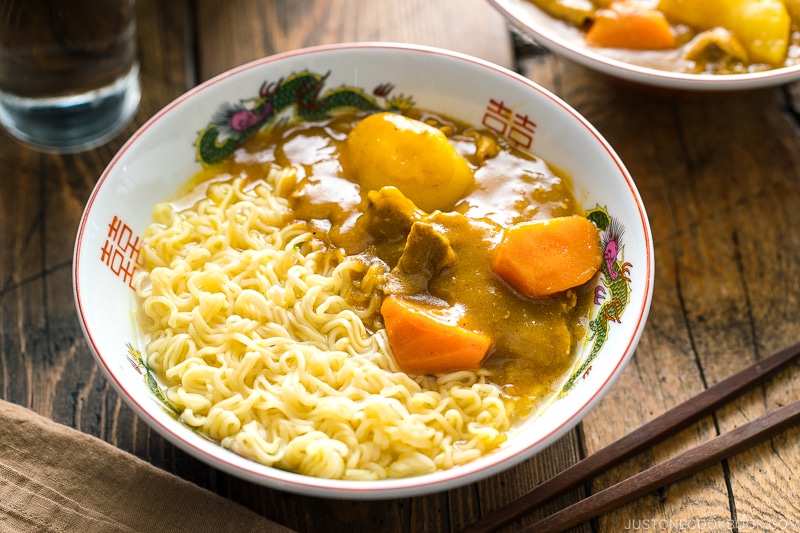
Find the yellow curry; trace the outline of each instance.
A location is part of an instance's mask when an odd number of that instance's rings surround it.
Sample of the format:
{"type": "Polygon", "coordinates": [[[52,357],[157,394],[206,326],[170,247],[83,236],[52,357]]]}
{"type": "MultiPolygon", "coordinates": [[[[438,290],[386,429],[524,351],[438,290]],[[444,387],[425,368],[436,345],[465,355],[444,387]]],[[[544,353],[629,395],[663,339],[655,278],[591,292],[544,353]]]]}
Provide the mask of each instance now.
{"type": "Polygon", "coordinates": [[[266,165],[296,168],[297,178],[290,190],[277,192],[288,197],[295,219],[308,223],[329,249],[326,261],[357,260],[363,267],[362,272],[380,273],[381,287],[364,286],[359,279],[351,280],[350,304],[366,311],[365,324],[374,330],[384,327],[401,370],[422,374],[460,370],[446,361],[465,357],[464,369],[483,368],[522,414],[554,391],[574,362],[576,345],[584,338],[590,304],[589,281],[595,276],[601,261],[599,234],[574,197],[569,178],[539,158],[515,149],[494,135],[438,115],[412,110],[405,115],[345,113],[318,122],[278,125],[255,135],[233,156],[206,169],[196,180],[222,175],[242,176],[257,182],[266,165]],[[547,247],[563,234],[580,235],[583,243],[568,253],[560,240],[556,251],[537,253],[557,256],[549,267],[570,280],[564,284],[512,271],[531,262],[525,255],[530,236],[546,235],[547,247]]]}
{"type": "Polygon", "coordinates": [[[560,32],[567,39],[579,39],[597,51],[612,58],[642,66],[677,72],[715,74],[734,74],[767,70],[797,64],[800,39],[800,0],[529,0],[551,16],[565,23],[560,32]]]}

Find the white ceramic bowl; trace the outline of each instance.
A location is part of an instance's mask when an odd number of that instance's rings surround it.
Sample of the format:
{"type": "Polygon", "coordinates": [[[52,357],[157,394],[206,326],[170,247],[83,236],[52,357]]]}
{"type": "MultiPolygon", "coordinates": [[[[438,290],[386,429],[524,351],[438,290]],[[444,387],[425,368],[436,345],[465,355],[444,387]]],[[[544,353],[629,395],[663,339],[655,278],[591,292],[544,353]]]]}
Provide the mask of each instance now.
{"type": "Polygon", "coordinates": [[[521,34],[553,52],[582,65],[610,76],[637,83],[666,89],[686,91],[723,91],[746,90],[786,84],[800,79],[800,65],[779,68],[759,72],[725,75],[707,75],[673,72],[640,66],[616,59],[587,46],[577,30],[564,29],[565,24],[555,20],[528,0],[489,0],[521,34]]]}
{"type": "Polygon", "coordinates": [[[359,43],[305,49],[268,57],[233,69],[184,94],[155,115],[119,151],[100,178],[86,206],[77,235],[73,277],[77,310],[88,344],[108,379],[137,415],[175,445],[208,464],[250,481],[283,490],[326,497],[361,499],[417,495],[453,488],[500,472],[544,449],[574,426],[599,402],[632,356],[646,321],[653,288],[653,244],[645,209],[629,173],[611,147],[590,124],[564,102],[527,79],[485,61],[442,50],[399,44],[359,43]],[[418,106],[478,125],[482,123],[500,127],[493,110],[500,102],[518,118],[526,116],[536,124],[534,133],[522,132],[530,138],[532,151],[572,175],[578,198],[588,210],[600,206],[613,220],[613,228],[621,238],[614,261],[627,275],[623,285],[629,292],[628,301],[612,302],[611,290],[598,285],[592,313],[602,331],[585,344],[568,390],[536,419],[524,422],[500,448],[466,465],[416,477],[375,481],[346,481],[315,478],[257,464],[202,437],[171,416],[148,387],[141,365],[136,364],[135,350],[141,350],[132,314],[136,306],[129,282],[141,235],[150,221],[154,205],[172,195],[199,169],[194,142],[222,106],[249,101],[266,80],[272,82],[305,70],[328,75],[323,91],[345,85],[371,90],[379,85],[392,84],[396,92],[412,97],[418,106]]]}

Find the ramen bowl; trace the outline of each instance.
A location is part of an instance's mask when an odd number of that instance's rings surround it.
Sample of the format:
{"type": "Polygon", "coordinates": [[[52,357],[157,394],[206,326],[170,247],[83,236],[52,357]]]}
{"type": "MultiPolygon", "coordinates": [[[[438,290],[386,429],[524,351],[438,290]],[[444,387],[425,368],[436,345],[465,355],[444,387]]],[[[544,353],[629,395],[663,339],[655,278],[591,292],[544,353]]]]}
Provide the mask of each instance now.
{"type": "Polygon", "coordinates": [[[578,424],[611,387],[634,352],[648,314],[653,286],[653,244],[646,213],[632,178],[612,148],[590,124],[563,101],[524,77],[482,60],[439,49],[400,44],[360,43],[310,48],[272,56],[235,68],[187,92],[155,115],[130,138],[104,170],[84,210],[76,240],[73,277],[77,310],[88,344],[105,376],[139,417],[176,446],[209,465],[254,483],[301,494],[350,499],[379,499],[425,494],[454,488],[503,471],[541,451],[578,424]],[[209,159],[230,157],[250,135],[279,121],[264,109],[283,107],[282,120],[296,119],[307,110],[318,112],[324,103],[344,97],[348,106],[369,105],[374,111],[402,101],[486,129],[523,150],[532,152],[571,177],[576,197],[600,231],[605,265],[593,282],[590,315],[574,361],[549,403],[509,429],[501,445],[460,465],[411,476],[360,480],[327,478],[303,474],[251,460],[190,427],[185,417],[172,409],[157,375],[148,363],[137,314],[136,282],[146,228],[152,223],[155,205],[174,197],[209,159]],[[312,91],[296,89],[301,79],[313,80],[312,91]]]}
{"type": "MultiPolygon", "coordinates": [[[[633,52],[629,50],[593,47],[586,44],[582,31],[566,22],[554,18],[535,5],[532,0],[490,0],[491,4],[498,10],[519,33],[552,52],[595,71],[626,82],[676,91],[713,92],[749,90],[786,84],[800,79],[800,63],[766,70],[757,70],[728,74],[710,74],[673,71],[669,66],[673,52],[633,52]]],[[[790,42],[790,54],[794,47],[790,42]]]]}

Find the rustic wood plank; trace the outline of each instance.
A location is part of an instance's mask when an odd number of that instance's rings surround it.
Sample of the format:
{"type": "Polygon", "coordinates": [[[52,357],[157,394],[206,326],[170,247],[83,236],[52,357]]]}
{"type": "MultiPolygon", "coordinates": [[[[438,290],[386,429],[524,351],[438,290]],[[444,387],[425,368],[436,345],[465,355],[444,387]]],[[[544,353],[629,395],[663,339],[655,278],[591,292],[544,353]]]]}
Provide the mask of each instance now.
{"type": "Polygon", "coordinates": [[[201,60],[198,71],[202,81],[240,64],[272,54],[317,45],[343,42],[388,41],[404,42],[446,48],[479,57],[507,67],[514,66],[509,34],[503,17],[484,0],[442,0],[435,2],[412,0],[401,2],[376,2],[371,0],[266,0],[255,2],[248,0],[234,0],[222,3],[205,0],[198,0],[197,5],[198,32],[203,36],[197,41],[201,60]]]}
{"type": "Polygon", "coordinates": [[[44,350],[40,341],[45,322],[43,311],[40,307],[28,306],[24,302],[42,302],[44,289],[41,282],[42,244],[40,199],[43,193],[39,175],[41,159],[19,149],[18,145],[3,131],[0,146],[0,161],[5,169],[17,169],[14,173],[5,171],[0,182],[0,227],[9,229],[0,233],[0,253],[3,259],[0,263],[0,315],[2,327],[0,331],[0,364],[3,396],[24,405],[31,405],[33,393],[32,386],[34,367],[31,359],[44,350]],[[19,334],[24,330],[39,332],[39,336],[19,334]]]}

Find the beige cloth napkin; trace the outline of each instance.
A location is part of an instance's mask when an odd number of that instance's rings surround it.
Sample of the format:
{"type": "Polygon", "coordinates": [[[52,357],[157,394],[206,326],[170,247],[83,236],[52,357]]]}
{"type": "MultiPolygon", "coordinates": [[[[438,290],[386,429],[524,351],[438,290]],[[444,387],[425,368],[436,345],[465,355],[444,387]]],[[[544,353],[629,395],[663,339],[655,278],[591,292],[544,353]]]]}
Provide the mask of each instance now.
{"type": "Polygon", "coordinates": [[[252,532],[283,533],[291,530],[266,519],[243,507],[153,466],[94,437],[56,423],[20,406],[0,400],[0,532],[72,532],[92,533],[182,531],[195,532],[252,532]]]}

